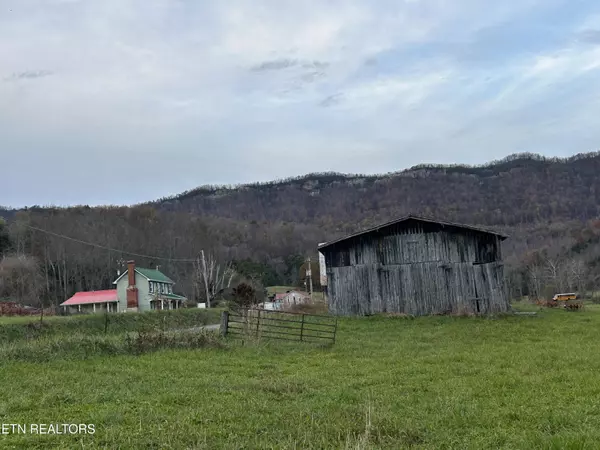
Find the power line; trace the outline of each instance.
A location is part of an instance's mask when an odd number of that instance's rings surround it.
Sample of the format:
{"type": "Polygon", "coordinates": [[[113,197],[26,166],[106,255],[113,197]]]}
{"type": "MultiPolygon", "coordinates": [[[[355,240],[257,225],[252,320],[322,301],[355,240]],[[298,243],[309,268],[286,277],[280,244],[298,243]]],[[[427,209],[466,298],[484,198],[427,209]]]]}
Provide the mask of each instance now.
{"type": "Polygon", "coordinates": [[[85,245],[86,245],[127,255],[150,259],[163,260],[175,262],[196,262],[199,260],[196,258],[168,258],[142,254],[131,252],[121,250],[102,245],[81,240],[64,235],[56,233],[36,227],[25,224],[20,224],[30,229],[37,231],[60,238],[85,245]]]}

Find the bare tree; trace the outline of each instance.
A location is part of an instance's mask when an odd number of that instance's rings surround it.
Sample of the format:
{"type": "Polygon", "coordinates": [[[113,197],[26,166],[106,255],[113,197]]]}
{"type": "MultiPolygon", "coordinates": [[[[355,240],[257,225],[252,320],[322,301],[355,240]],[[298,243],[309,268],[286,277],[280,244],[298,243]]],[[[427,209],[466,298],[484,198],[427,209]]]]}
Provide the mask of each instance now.
{"type": "Polygon", "coordinates": [[[8,227],[6,221],[0,216],[0,256],[1,256],[8,252],[11,246],[11,242],[8,227]]]}
{"type": "Polygon", "coordinates": [[[506,272],[506,285],[509,298],[514,299],[521,299],[523,296],[523,272],[510,266],[506,272]]]}
{"type": "Polygon", "coordinates": [[[578,292],[585,288],[585,280],[588,270],[586,264],[580,259],[570,258],[565,266],[565,275],[567,282],[568,287],[570,291],[576,291],[578,292]]]}
{"type": "Polygon", "coordinates": [[[34,258],[21,255],[22,256],[4,256],[0,262],[0,297],[9,298],[21,304],[35,306],[43,306],[40,296],[43,290],[44,281],[39,268],[37,262],[34,258]]]}
{"type": "Polygon", "coordinates": [[[226,288],[230,288],[235,272],[230,262],[222,268],[212,253],[205,255],[204,250],[201,250],[201,254],[196,263],[196,282],[198,286],[198,291],[204,290],[207,307],[210,308],[212,303],[216,296],[226,288]]]}
{"type": "Polygon", "coordinates": [[[540,266],[536,264],[531,264],[528,269],[529,283],[529,292],[531,297],[536,300],[540,299],[542,292],[544,281],[544,269],[540,266]]]}
{"type": "Polygon", "coordinates": [[[561,291],[561,292],[565,290],[565,273],[563,265],[561,260],[557,258],[546,258],[546,267],[545,265],[547,279],[550,283],[554,289],[561,291]]]}

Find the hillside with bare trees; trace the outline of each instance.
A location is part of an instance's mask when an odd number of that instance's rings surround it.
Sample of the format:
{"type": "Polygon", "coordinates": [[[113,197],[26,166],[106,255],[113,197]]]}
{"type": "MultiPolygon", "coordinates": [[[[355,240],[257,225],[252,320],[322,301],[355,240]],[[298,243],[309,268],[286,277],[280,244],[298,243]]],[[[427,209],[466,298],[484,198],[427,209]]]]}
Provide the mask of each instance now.
{"type": "Polygon", "coordinates": [[[589,153],[566,159],[546,158],[531,154],[519,154],[482,166],[462,166],[422,165],[400,172],[383,175],[347,175],[331,173],[313,174],[283,181],[232,187],[206,186],[174,197],[161,199],[150,204],[167,211],[182,211],[246,221],[282,221],[348,227],[381,222],[409,213],[442,217],[451,221],[511,227],[546,221],[589,220],[600,214],[597,194],[600,190],[600,179],[596,175],[600,169],[600,153],[589,153]]]}
{"type": "Polygon", "coordinates": [[[210,258],[215,272],[229,268],[235,271],[237,280],[249,280],[258,285],[286,285],[299,283],[299,270],[306,256],[316,256],[316,244],[409,213],[438,217],[447,220],[494,227],[510,236],[503,247],[511,295],[543,295],[556,290],[596,290],[600,268],[600,203],[596,194],[600,191],[600,153],[592,153],[565,159],[547,158],[528,154],[514,155],[499,161],[478,167],[422,165],[402,172],[379,175],[312,174],[292,179],[241,186],[206,186],[177,196],[130,207],[92,207],[53,208],[33,207],[18,211],[0,210],[7,222],[0,224],[0,254],[4,255],[0,267],[0,297],[21,297],[29,303],[34,296],[47,304],[59,304],[76,291],[108,288],[127,259],[133,258],[142,266],[159,266],[175,279],[179,292],[191,299],[200,301],[215,294],[215,284],[202,279],[198,258],[202,251],[210,258]],[[24,290],[23,279],[36,283],[24,290]]]}

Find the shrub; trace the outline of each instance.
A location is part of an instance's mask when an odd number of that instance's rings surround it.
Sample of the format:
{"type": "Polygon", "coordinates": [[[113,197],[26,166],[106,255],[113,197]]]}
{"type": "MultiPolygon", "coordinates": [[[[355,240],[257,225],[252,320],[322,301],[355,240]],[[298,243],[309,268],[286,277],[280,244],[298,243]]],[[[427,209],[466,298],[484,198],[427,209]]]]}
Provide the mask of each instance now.
{"type": "Polygon", "coordinates": [[[237,287],[233,289],[233,300],[236,306],[242,308],[247,308],[252,306],[258,303],[257,294],[255,289],[250,284],[246,283],[240,283],[237,287]]]}
{"type": "Polygon", "coordinates": [[[583,302],[567,302],[564,306],[565,309],[569,311],[581,311],[584,309],[584,305],[583,302]]]}

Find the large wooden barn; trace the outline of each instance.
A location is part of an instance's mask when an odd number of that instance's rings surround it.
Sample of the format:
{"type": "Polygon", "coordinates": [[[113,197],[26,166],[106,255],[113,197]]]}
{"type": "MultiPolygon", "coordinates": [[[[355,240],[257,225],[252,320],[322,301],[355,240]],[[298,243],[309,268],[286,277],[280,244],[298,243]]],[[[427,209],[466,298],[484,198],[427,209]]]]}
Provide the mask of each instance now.
{"type": "Polygon", "coordinates": [[[509,311],[509,306],[505,288],[501,249],[501,243],[507,237],[496,232],[476,227],[409,215],[400,219],[320,245],[319,250],[325,257],[330,312],[339,315],[366,315],[380,313],[401,313],[413,315],[446,314],[483,314],[509,311]]]}

